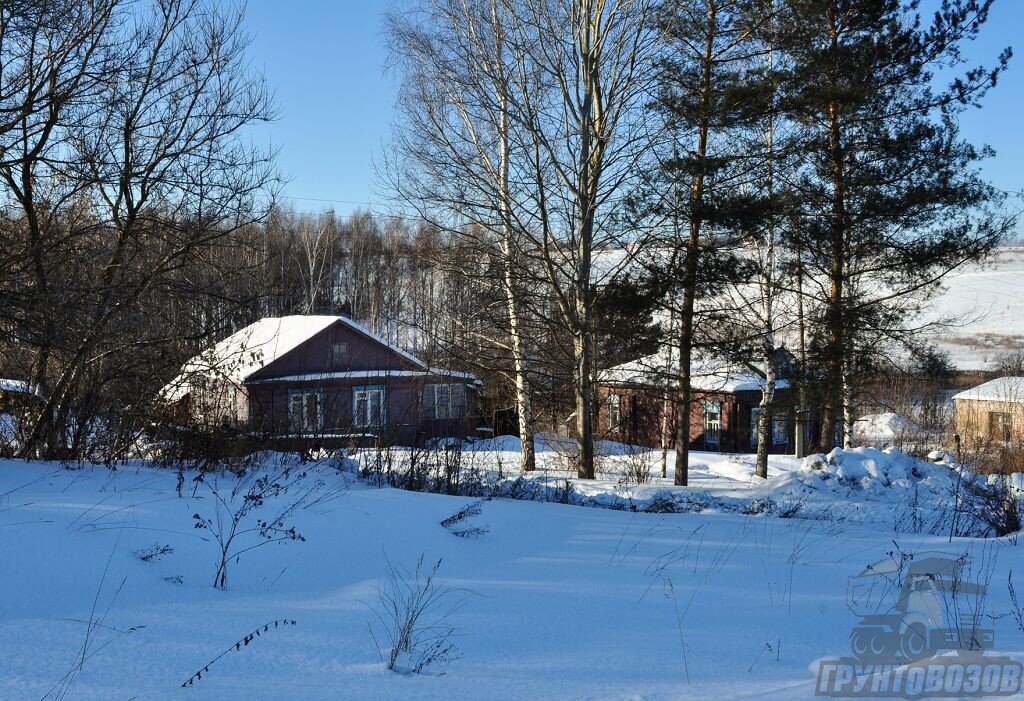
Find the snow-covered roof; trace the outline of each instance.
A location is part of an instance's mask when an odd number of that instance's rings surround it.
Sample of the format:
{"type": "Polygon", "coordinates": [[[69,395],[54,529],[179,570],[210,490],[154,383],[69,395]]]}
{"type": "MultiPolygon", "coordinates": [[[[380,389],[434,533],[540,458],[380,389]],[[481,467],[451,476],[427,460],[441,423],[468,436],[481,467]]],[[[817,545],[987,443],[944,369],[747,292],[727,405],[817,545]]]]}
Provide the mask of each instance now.
{"type": "Polygon", "coordinates": [[[971,400],[994,401],[1017,403],[1024,403],[1024,377],[1011,377],[998,378],[953,395],[952,400],[971,400]]]}
{"type": "Polygon", "coordinates": [[[247,326],[191,359],[183,367],[178,376],[161,391],[161,396],[168,401],[176,401],[188,393],[191,379],[196,376],[213,376],[239,386],[249,377],[335,323],[339,322],[387,347],[419,368],[429,370],[425,364],[413,356],[389,343],[350,319],[340,316],[295,315],[282,317],[267,317],[247,326]]]}
{"type": "MultiPolygon", "coordinates": [[[[720,359],[707,354],[695,354],[691,364],[691,388],[700,391],[738,392],[764,389],[765,377],[755,370],[720,359]]],[[[627,384],[669,387],[675,384],[675,379],[678,375],[678,353],[670,346],[664,346],[659,352],[651,355],[610,368],[600,374],[599,381],[610,384],[627,384]]],[[[785,378],[776,378],[776,388],[781,389],[790,386],[785,378]]]]}
{"type": "Polygon", "coordinates": [[[31,385],[28,382],[19,380],[0,378],[0,391],[30,394],[32,393],[31,385]]]}
{"type": "Polygon", "coordinates": [[[426,377],[433,376],[465,380],[469,383],[480,384],[480,380],[470,373],[432,368],[428,370],[386,370],[338,371],[302,373],[254,380],[250,384],[270,383],[286,381],[293,382],[318,381],[341,379],[383,379],[405,377],[426,377]]]}

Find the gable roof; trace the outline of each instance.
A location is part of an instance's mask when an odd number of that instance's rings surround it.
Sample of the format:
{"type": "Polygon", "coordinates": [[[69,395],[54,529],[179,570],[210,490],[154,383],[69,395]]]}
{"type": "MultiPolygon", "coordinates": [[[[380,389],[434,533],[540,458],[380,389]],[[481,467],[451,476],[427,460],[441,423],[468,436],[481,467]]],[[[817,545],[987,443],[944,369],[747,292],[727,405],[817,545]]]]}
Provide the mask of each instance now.
{"type": "Polygon", "coordinates": [[[1016,403],[1024,403],[1024,377],[1015,377],[1011,376],[998,378],[953,395],[952,400],[970,400],[993,401],[1016,403]]]}
{"type": "MultiPolygon", "coordinates": [[[[710,392],[725,392],[729,393],[763,389],[766,381],[763,374],[753,369],[704,353],[695,355],[691,363],[691,386],[694,390],[710,392]]],[[[607,369],[599,375],[599,383],[639,385],[668,388],[675,385],[679,370],[678,354],[672,346],[666,345],[657,353],[607,369]]],[[[776,381],[776,388],[782,389],[790,386],[787,379],[779,377],[776,381]]]]}
{"type": "Polygon", "coordinates": [[[183,367],[179,375],[161,390],[160,395],[165,400],[176,401],[189,393],[192,378],[197,376],[214,377],[239,386],[249,377],[336,323],[340,323],[386,347],[418,368],[429,369],[423,362],[379,337],[352,320],[342,316],[293,315],[282,317],[267,317],[245,327],[189,360],[183,367]]]}

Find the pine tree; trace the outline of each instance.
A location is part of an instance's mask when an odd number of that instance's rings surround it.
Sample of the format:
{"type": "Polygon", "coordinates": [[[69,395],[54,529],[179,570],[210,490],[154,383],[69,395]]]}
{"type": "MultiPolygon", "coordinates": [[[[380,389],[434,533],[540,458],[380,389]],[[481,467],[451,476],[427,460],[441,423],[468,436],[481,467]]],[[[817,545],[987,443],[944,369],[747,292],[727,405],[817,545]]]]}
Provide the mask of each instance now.
{"type": "MultiPolygon", "coordinates": [[[[756,209],[740,188],[754,173],[748,155],[738,148],[737,133],[755,122],[765,109],[764,75],[751,71],[762,49],[753,42],[752,26],[760,22],[759,3],[753,0],[673,0],[663,3],[660,19],[664,48],[655,113],[665,121],[667,138],[662,142],[658,168],[650,174],[636,200],[637,213],[656,232],[646,244],[650,255],[643,256],[649,275],[662,281],[665,304],[673,321],[670,342],[678,370],[668,383],[675,388],[675,485],[687,485],[691,405],[695,399],[691,379],[694,352],[701,344],[701,326],[716,327],[723,323],[719,309],[701,308],[700,300],[723,292],[723,286],[748,274],[735,255],[749,216],[756,209]]],[[[724,339],[716,332],[707,340],[722,350],[724,339]]]]}
{"type": "Polygon", "coordinates": [[[774,45],[789,59],[782,78],[785,111],[799,126],[804,167],[796,184],[801,195],[800,245],[809,289],[819,289],[823,314],[818,328],[817,352],[824,394],[820,443],[823,450],[831,449],[841,420],[845,423],[845,444],[851,444],[856,390],[874,355],[914,342],[906,324],[945,274],[966,262],[983,258],[999,241],[1012,223],[997,213],[1002,195],[980,177],[975,164],[987,153],[959,137],[956,113],[978,103],[1008,63],[1010,49],[998,56],[994,68],[970,68],[942,87],[936,74],[963,70],[961,46],[976,37],[987,17],[991,0],[944,0],[928,25],[922,22],[917,0],[904,7],[902,0],[783,0],[774,45]]]}

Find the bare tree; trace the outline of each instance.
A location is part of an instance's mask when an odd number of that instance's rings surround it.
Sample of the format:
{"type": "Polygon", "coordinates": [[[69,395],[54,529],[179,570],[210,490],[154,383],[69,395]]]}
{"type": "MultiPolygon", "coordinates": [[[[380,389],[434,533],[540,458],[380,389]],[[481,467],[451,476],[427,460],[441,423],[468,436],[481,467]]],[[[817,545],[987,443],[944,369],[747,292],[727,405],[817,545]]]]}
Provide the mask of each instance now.
{"type": "Polygon", "coordinates": [[[270,98],[263,80],[247,68],[241,12],[199,0],[167,0],[144,9],[111,2],[43,2],[23,45],[15,43],[29,103],[40,109],[17,111],[19,137],[5,145],[0,177],[16,207],[27,259],[24,277],[11,285],[25,301],[13,322],[34,352],[32,382],[46,403],[33,422],[21,451],[26,456],[55,456],[66,449],[66,425],[75,418],[74,403],[90,369],[166,340],[166,336],[139,337],[141,309],[161,286],[185,282],[188,266],[199,266],[207,254],[230,241],[231,234],[258,217],[273,179],[270,154],[245,144],[240,135],[245,126],[272,117],[270,98]]]}
{"type": "Polygon", "coordinates": [[[390,183],[397,195],[429,220],[439,224],[499,261],[495,282],[503,298],[506,318],[501,338],[489,333],[486,341],[507,350],[512,359],[512,379],[522,447],[520,468],[526,472],[535,469],[533,413],[524,326],[523,287],[520,265],[523,234],[514,211],[525,197],[512,181],[514,136],[510,102],[513,74],[505,32],[511,9],[508,0],[433,0],[422,4],[417,12],[389,17],[394,64],[404,73],[399,108],[403,120],[396,127],[396,146],[400,161],[391,165],[390,183]]]}
{"type": "Polygon", "coordinates": [[[532,198],[523,210],[523,228],[537,256],[555,302],[559,323],[572,340],[575,428],[580,478],[594,478],[594,380],[595,310],[598,292],[593,258],[595,250],[620,240],[613,225],[631,181],[637,176],[654,134],[641,108],[651,95],[656,39],[653,21],[656,3],[646,0],[527,0],[515,5],[514,34],[509,33],[510,55],[515,62],[516,90],[511,103],[528,159],[526,173],[532,198]]]}
{"type": "Polygon", "coordinates": [[[3,312],[12,335],[33,349],[29,377],[32,388],[43,397],[48,395],[53,356],[60,325],[55,312],[61,308],[61,294],[52,275],[49,252],[64,248],[75,233],[58,215],[63,205],[80,199],[86,183],[60,177],[60,164],[67,147],[64,135],[71,118],[67,107],[83,96],[96,96],[100,88],[97,74],[109,67],[109,35],[117,2],[110,0],[89,3],[28,1],[4,4],[0,11],[0,63],[3,81],[0,97],[0,177],[12,206],[4,207],[3,226],[4,243],[0,269],[5,270],[0,288],[3,312]]]}
{"type": "Polygon", "coordinates": [[[330,284],[334,267],[333,262],[336,244],[336,229],[333,211],[316,216],[302,216],[298,223],[296,255],[298,259],[300,274],[304,283],[304,291],[303,314],[314,314],[324,306],[332,306],[331,293],[334,286],[330,284]]]}

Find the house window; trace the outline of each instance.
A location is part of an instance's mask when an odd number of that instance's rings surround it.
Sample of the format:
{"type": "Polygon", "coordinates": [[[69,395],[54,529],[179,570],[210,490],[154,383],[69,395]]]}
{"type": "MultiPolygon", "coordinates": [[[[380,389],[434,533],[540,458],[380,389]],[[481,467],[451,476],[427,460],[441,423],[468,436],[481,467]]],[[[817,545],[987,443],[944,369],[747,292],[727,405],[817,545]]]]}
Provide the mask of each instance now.
{"type": "Polygon", "coordinates": [[[609,429],[613,429],[619,426],[621,422],[621,397],[617,394],[609,394],[606,401],[607,405],[608,419],[608,425],[609,429]]]}
{"type": "Polygon", "coordinates": [[[465,387],[461,384],[426,384],[423,393],[422,412],[424,417],[430,419],[457,419],[463,417],[465,412],[465,387]]]}
{"type": "Polygon", "coordinates": [[[223,418],[223,423],[231,425],[237,423],[238,419],[238,389],[233,385],[228,385],[226,389],[227,401],[227,406],[223,418]]]}
{"type": "MultiPolygon", "coordinates": [[[[783,412],[773,414],[771,421],[771,444],[774,446],[785,445],[789,442],[788,419],[787,413],[783,412]]],[[[758,445],[758,427],[761,409],[755,406],[751,411],[750,436],[750,445],[752,449],[756,449],[758,445]]]]}
{"type": "Polygon", "coordinates": [[[773,445],[786,445],[789,443],[788,412],[781,412],[773,415],[772,426],[772,441],[773,445]]]}
{"type": "Polygon", "coordinates": [[[710,448],[718,448],[720,444],[722,412],[722,406],[721,402],[709,401],[703,401],[704,415],[704,437],[705,447],[710,448]]]}
{"type": "Polygon", "coordinates": [[[289,419],[292,431],[299,434],[308,434],[320,432],[323,427],[323,412],[322,391],[318,389],[294,389],[289,391],[289,419]]]}
{"type": "Polygon", "coordinates": [[[353,388],[353,425],[357,428],[379,428],[385,424],[386,414],[386,389],[382,384],[373,386],[361,386],[353,388]]]}
{"type": "Polygon", "coordinates": [[[340,342],[334,342],[331,347],[331,367],[334,369],[343,369],[349,367],[349,350],[348,343],[340,342]]]}
{"type": "Polygon", "coordinates": [[[989,412],[988,416],[989,424],[989,438],[993,440],[1009,443],[1012,437],[1012,419],[1010,413],[998,412],[989,412]]]}

